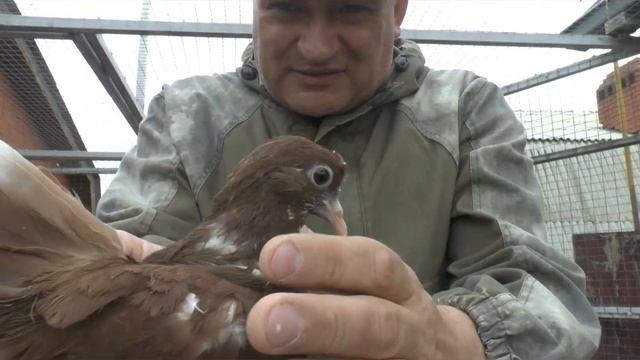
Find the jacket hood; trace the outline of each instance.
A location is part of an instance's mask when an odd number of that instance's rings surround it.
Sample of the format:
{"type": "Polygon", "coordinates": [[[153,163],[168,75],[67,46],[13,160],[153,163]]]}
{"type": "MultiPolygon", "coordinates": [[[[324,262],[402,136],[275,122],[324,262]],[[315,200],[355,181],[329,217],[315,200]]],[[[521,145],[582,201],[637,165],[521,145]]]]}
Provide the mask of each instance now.
{"type": "MultiPolygon", "coordinates": [[[[394,42],[394,58],[391,67],[391,71],[389,76],[382,85],[375,95],[366,102],[359,106],[375,107],[403,98],[417,91],[421,83],[429,70],[425,66],[425,59],[418,45],[414,42],[399,38],[394,42]]],[[[251,42],[243,52],[242,59],[243,65],[235,71],[242,80],[245,85],[254,90],[275,101],[268,93],[262,82],[258,67],[253,52],[253,45],[251,42]]]]}

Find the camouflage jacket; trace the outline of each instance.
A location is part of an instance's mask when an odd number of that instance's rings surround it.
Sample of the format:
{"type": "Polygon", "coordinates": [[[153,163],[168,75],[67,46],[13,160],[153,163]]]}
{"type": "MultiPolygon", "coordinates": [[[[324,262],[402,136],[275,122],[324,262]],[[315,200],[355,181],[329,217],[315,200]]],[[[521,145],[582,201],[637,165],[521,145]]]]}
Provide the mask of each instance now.
{"type": "MultiPolygon", "coordinates": [[[[349,175],[340,194],[350,234],[372,237],[391,247],[417,272],[426,289],[440,303],[452,305],[468,313],[475,322],[489,359],[585,359],[596,350],[600,334],[599,322],[586,298],[584,273],[576,264],[546,244],[541,209],[541,196],[531,160],[525,155],[525,131],[504,100],[499,88],[485,79],[467,71],[435,71],[426,67],[418,46],[405,40],[397,49],[391,76],[372,99],[347,113],[319,119],[307,118],[281,107],[266,93],[248,50],[243,58],[244,66],[234,73],[187,78],[166,87],[154,98],[141,125],[136,146],[127,153],[112,184],[101,199],[97,215],[115,227],[162,244],[181,238],[208,214],[212,197],[220,190],[232,168],[256,146],[277,135],[292,134],[304,136],[340,153],[349,165],[349,175]]],[[[310,227],[318,231],[331,231],[323,224],[311,222],[310,227]]]]}

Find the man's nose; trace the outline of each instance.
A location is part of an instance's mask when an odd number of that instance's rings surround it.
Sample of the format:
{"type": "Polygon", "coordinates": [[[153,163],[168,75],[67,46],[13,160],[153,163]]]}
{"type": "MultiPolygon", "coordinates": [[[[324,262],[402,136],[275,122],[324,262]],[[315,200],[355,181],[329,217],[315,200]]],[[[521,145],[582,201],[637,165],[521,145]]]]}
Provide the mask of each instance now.
{"type": "Polygon", "coordinates": [[[303,30],[298,42],[298,48],[305,61],[320,64],[329,62],[337,52],[339,44],[339,39],[334,27],[327,20],[312,20],[303,30]]]}

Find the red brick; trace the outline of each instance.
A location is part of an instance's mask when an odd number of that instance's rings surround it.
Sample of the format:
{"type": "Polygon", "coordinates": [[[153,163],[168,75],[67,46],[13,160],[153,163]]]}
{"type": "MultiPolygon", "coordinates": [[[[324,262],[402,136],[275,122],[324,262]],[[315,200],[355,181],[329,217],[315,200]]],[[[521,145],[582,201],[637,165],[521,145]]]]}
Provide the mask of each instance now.
{"type": "MultiPolygon", "coordinates": [[[[623,89],[628,132],[632,133],[636,133],[640,131],[640,93],[640,58],[637,58],[619,68],[622,77],[628,79],[631,74],[635,74],[635,81],[623,89]]],[[[598,99],[598,104],[599,120],[604,128],[621,130],[622,126],[620,123],[616,94],[608,95],[602,100],[598,99]]],[[[609,87],[615,88],[613,73],[610,73],[605,79],[597,90],[606,92],[609,87]]]]}

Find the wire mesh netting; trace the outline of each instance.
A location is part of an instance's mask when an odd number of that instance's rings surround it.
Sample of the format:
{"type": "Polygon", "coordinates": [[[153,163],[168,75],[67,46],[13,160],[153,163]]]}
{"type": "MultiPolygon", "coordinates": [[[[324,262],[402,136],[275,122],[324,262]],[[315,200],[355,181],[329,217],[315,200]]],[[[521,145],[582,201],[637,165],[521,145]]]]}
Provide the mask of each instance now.
{"type": "MultiPolygon", "coordinates": [[[[640,359],[640,297],[640,279],[637,229],[634,224],[634,216],[638,211],[633,194],[640,178],[640,149],[636,146],[612,149],[610,145],[623,138],[621,110],[625,115],[626,127],[636,133],[640,122],[640,108],[636,104],[640,95],[634,82],[630,81],[638,70],[637,59],[620,68],[621,79],[627,79],[620,87],[625,101],[618,102],[616,91],[606,88],[613,87],[613,66],[609,65],[526,91],[538,97],[557,93],[553,87],[564,88],[569,98],[583,90],[572,91],[571,86],[586,86],[584,79],[591,77],[589,72],[597,72],[600,79],[588,86],[589,97],[597,102],[597,110],[573,110],[577,107],[562,105],[548,109],[533,106],[527,110],[515,110],[528,132],[528,150],[533,159],[560,154],[568,150],[597,146],[598,150],[592,153],[536,164],[535,170],[543,191],[545,223],[549,241],[554,247],[575,260],[586,271],[588,295],[600,318],[603,331],[600,349],[595,359],[640,359]],[[603,89],[608,92],[603,97],[603,89]]],[[[518,96],[527,96],[525,91],[518,96]]],[[[535,104],[535,97],[529,101],[535,104]]]]}
{"type": "MultiPolygon", "coordinates": [[[[54,79],[35,41],[31,39],[0,38],[0,138],[16,149],[43,150],[85,150],[84,144],[75,127],[54,79]]],[[[60,181],[79,196],[88,208],[92,208],[94,201],[92,189],[99,190],[97,181],[86,176],[57,176],[60,181]]],[[[51,160],[35,162],[41,167],[50,168],[88,166],[84,163],[51,160]]],[[[11,3],[0,3],[0,8],[6,12],[17,13],[17,8],[11,3]]]]}
{"type": "Polygon", "coordinates": [[[638,306],[640,302],[640,235],[636,232],[575,234],[573,239],[577,263],[583,268],[587,276],[587,295],[600,319],[603,330],[597,359],[637,359],[640,355],[640,328],[639,324],[640,310],[638,306]]]}
{"type": "MultiPolygon", "coordinates": [[[[46,96],[53,97],[57,95],[49,92],[55,91],[54,81],[52,77],[38,72],[38,69],[47,68],[43,57],[36,55],[40,54],[34,41],[30,40],[10,39],[0,39],[0,75],[3,81],[0,91],[6,102],[18,102],[20,108],[30,109],[27,113],[21,113],[16,116],[28,117],[27,121],[34,125],[38,131],[39,137],[32,139],[40,144],[17,143],[12,145],[21,147],[36,146],[41,147],[46,146],[54,149],[65,150],[70,149],[69,141],[54,112],[55,111],[46,96]]],[[[6,112],[10,111],[7,105],[2,109],[6,112]]],[[[17,129],[13,130],[20,133],[22,129],[17,129]]],[[[25,133],[21,133],[24,142],[25,133]]]]}
{"type": "MultiPolygon", "coordinates": [[[[574,258],[586,271],[590,298],[601,318],[603,337],[598,359],[640,359],[640,298],[640,277],[638,253],[634,231],[633,184],[640,182],[640,151],[637,146],[629,147],[630,167],[625,160],[625,149],[610,146],[623,138],[616,92],[612,79],[613,66],[609,64],[509,95],[506,99],[528,132],[528,153],[535,159],[589,146],[601,146],[596,152],[539,163],[534,167],[543,192],[545,223],[550,244],[565,255],[574,258]]],[[[53,40],[4,37],[0,42],[0,138],[21,149],[125,151],[135,144],[135,134],[71,38],[53,40]]],[[[240,57],[250,40],[237,38],[118,35],[106,34],[103,38],[123,78],[141,109],[146,109],[150,100],[167,84],[186,77],[234,71],[241,64],[240,57]]],[[[590,22],[583,14],[586,10],[602,7],[606,16],[610,1],[520,1],[476,0],[444,1],[412,1],[403,28],[421,30],[504,31],[530,33],[560,33],[576,20],[574,29],[590,22]]],[[[9,13],[20,11],[23,15],[91,19],[137,20],[233,24],[250,24],[253,17],[253,0],[141,0],[137,1],[17,0],[0,0],[0,8],[9,13]]],[[[437,69],[459,68],[471,70],[504,87],[536,75],[604,54],[607,50],[581,51],[562,49],[421,44],[428,66],[437,69]]],[[[621,60],[626,117],[631,134],[640,131],[640,75],[629,57],[621,60]]],[[[41,162],[47,168],[92,167],[117,167],[117,162],[95,162],[91,164],[55,161],[41,162]]],[[[86,196],[90,196],[88,177],[75,175],[59,177],[86,196]]],[[[640,17],[639,1],[626,13],[630,17],[640,17]]],[[[111,176],[101,175],[102,188],[108,186],[111,176]]]]}
{"type": "MultiPolygon", "coordinates": [[[[615,149],[536,165],[536,173],[543,191],[544,211],[549,241],[567,256],[573,257],[572,238],[573,234],[618,232],[634,230],[633,216],[624,158],[623,149],[615,149]]],[[[591,144],[587,141],[532,140],[527,144],[531,156],[563,150],[567,148],[591,144]]],[[[637,151],[631,155],[636,170],[634,174],[636,182],[640,180],[640,157],[637,151]]]]}

